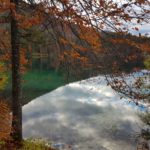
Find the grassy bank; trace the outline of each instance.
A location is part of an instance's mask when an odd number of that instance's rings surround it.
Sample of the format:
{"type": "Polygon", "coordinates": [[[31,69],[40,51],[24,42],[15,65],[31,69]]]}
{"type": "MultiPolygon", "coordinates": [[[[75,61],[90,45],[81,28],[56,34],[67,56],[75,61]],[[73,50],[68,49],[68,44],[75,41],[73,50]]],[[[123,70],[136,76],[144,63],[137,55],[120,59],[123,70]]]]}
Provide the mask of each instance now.
{"type": "Polygon", "coordinates": [[[22,144],[23,145],[19,147],[21,148],[15,147],[17,146],[7,141],[4,141],[0,140],[0,150],[57,150],[53,148],[52,148],[51,144],[46,141],[45,141],[42,139],[38,140],[40,139],[36,139],[32,140],[34,139],[30,140],[32,139],[26,139],[28,140],[23,140],[22,144]]]}

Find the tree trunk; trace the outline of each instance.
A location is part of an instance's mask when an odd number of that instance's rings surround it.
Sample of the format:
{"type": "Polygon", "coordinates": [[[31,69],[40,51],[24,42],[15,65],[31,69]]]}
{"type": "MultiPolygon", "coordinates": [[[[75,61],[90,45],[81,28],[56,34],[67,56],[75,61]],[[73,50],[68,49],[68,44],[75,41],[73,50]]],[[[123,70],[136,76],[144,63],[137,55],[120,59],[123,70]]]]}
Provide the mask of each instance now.
{"type": "MultiPolygon", "coordinates": [[[[12,134],[12,140],[15,142],[20,143],[22,139],[22,113],[21,96],[21,82],[20,65],[20,57],[19,40],[19,33],[18,28],[17,21],[14,16],[12,11],[11,13],[11,41],[12,59],[12,131],[11,136],[12,134]]],[[[12,0],[10,1],[16,5],[16,10],[17,12],[19,0],[12,0]]]]}

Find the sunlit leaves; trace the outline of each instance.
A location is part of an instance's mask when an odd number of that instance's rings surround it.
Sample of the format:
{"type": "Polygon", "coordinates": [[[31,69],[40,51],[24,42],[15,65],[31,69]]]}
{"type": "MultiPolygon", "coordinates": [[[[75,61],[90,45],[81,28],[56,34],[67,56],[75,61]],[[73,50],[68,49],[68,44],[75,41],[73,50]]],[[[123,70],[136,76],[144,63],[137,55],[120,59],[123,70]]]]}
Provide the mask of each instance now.
{"type": "Polygon", "coordinates": [[[13,10],[14,10],[15,6],[13,2],[12,4],[9,0],[0,0],[0,13],[3,13],[10,10],[10,9],[13,10]]]}

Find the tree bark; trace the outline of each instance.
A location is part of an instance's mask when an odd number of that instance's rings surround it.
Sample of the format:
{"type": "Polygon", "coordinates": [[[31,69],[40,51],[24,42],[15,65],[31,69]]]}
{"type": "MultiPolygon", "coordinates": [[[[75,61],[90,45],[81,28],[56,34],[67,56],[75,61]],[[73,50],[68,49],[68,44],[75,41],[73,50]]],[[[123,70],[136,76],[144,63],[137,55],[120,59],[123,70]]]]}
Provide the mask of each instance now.
{"type": "MultiPolygon", "coordinates": [[[[19,31],[17,23],[17,20],[16,20],[14,15],[12,11],[11,12],[11,41],[12,59],[12,134],[11,132],[12,140],[15,142],[20,143],[22,140],[22,113],[21,96],[21,80],[20,63],[20,54],[19,37],[19,31]]],[[[12,0],[10,1],[16,5],[16,13],[18,9],[19,0],[12,0]]]]}

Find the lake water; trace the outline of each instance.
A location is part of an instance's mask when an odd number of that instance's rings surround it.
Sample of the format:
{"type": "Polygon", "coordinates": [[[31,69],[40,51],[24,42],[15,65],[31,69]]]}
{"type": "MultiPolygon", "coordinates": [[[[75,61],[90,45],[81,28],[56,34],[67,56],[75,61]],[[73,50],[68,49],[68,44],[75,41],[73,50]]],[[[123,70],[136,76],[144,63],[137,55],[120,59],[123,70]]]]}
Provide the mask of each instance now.
{"type": "Polygon", "coordinates": [[[56,147],[67,149],[66,147],[72,147],[72,150],[136,150],[136,143],[135,138],[136,134],[140,132],[142,125],[143,125],[138,115],[139,107],[133,105],[128,103],[128,99],[120,99],[119,95],[112,90],[111,87],[107,86],[102,76],[98,76],[100,77],[91,78],[87,80],[66,85],[55,90],[49,93],[37,98],[29,103],[23,107],[23,134],[24,138],[33,137],[42,137],[54,142],[56,147]]]}

